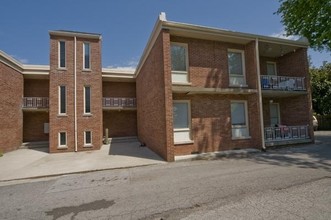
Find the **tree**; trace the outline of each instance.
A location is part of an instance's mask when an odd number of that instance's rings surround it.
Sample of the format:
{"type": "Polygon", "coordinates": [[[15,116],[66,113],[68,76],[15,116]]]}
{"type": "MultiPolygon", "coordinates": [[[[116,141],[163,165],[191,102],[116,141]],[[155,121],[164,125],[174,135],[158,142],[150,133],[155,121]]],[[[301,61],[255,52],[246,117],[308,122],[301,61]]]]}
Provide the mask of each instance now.
{"type": "Polygon", "coordinates": [[[280,14],[287,35],[300,35],[306,37],[309,41],[311,47],[320,51],[324,49],[330,51],[331,51],[331,0],[278,0],[281,4],[276,14],[280,14]]]}
{"type": "Polygon", "coordinates": [[[312,99],[313,107],[314,111],[318,114],[324,115],[331,114],[331,63],[324,62],[323,66],[319,68],[311,68],[310,70],[312,89],[312,99]]]}

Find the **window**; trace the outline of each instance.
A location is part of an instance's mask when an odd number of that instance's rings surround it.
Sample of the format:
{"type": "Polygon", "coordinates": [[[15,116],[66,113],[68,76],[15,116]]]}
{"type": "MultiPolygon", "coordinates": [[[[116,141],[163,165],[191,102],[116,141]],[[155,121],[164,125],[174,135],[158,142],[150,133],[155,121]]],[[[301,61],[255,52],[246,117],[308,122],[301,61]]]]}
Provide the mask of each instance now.
{"type": "Polygon", "coordinates": [[[59,67],[61,68],[65,68],[66,66],[66,48],[65,41],[59,41],[59,67]]]}
{"type": "Polygon", "coordinates": [[[92,132],[90,131],[85,131],[84,134],[84,144],[85,146],[89,146],[92,145],[92,132]]]}
{"type": "Polygon", "coordinates": [[[83,46],[84,55],[83,55],[84,57],[83,64],[84,62],[83,66],[84,64],[84,69],[90,69],[90,44],[88,43],[84,43],[83,46]]]}
{"type": "Polygon", "coordinates": [[[267,75],[277,75],[276,63],[274,62],[267,62],[267,75]]]}
{"type": "Polygon", "coordinates": [[[59,89],[59,114],[66,114],[66,87],[64,86],[60,86],[59,89]]]}
{"type": "Polygon", "coordinates": [[[279,125],[280,123],[280,115],[279,104],[277,103],[270,103],[270,122],[271,126],[279,125]]]}
{"type": "Polygon", "coordinates": [[[246,86],[245,71],[244,52],[245,51],[239,50],[229,50],[228,53],[228,67],[229,77],[230,83],[229,81],[230,86],[246,86]]]}
{"type": "Polygon", "coordinates": [[[89,86],[85,86],[84,89],[84,113],[86,114],[90,114],[91,112],[91,88],[89,86]]]}
{"type": "Polygon", "coordinates": [[[173,106],[173,116],[174,136],[174,142],[177,143],[191,141],[190,134],[190,105],[189,101],[174,101],[173,106]]]}
{"type": "Polygon", "coordinates": [[[231,101],[231,114],[232,134],[232,138],[245,138],[249,137],[249,133],[247,115],[247,102],[245,101],[231,101]]]}
{"type": "Polygon", "coordinates": [[[187,83],[188,81],[188,70],[187,72],[188,66],[188,59],[187,44],[175,43],[171,43],[171,62],[172,78],[172,82],[183,83],[187,83]]]}
{"type": "Polygon", "coordinates": [[[58,135],[59,141],[58,139],[59,145],[59,147],[67,147],[67,139],[66,132],[59,132],[59,137],[58,135]]]}

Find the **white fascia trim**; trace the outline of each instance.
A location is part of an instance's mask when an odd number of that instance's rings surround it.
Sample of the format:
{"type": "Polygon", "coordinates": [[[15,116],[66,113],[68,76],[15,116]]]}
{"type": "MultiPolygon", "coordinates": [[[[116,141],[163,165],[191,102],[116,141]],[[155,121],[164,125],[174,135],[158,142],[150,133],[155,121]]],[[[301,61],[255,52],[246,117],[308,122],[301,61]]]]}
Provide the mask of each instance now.
{"type": "Polygon", "coordinates": [[[173,30],[184,30],[198,32],[205,34],[209,34],[214,35],[229,37],[254,41],[255,41],[257,37],[261,42],[275,43],[279,43],[279,44],[292,46],[303,47],[308,47],[309,43],[304,41],[294,40],[285,39],[267,36],[252,34],[240,32],[233,31],[205,26],[196,25],[184,23],[175,22],[171,21],[166,21],[164,22],[163,23],[163,27],[166,28],[173,30]]]}
{"type": "Polygon", "coordinates": [[[22,63],[18,61],[1,50],[0,51],[0,62],[4,63],[5,64],[19,72],[22,72],[23,68],[23,67],[22,63]]]}
{"type": "Polygon", "coordinates": [[[80,32],[68,31],[49,31],[49,33],[50,35],[59,36],[77,37],[78,37],[90,39],[97,39],[101,40],[102,38],[101,34],[89,33],[80,32]]]}

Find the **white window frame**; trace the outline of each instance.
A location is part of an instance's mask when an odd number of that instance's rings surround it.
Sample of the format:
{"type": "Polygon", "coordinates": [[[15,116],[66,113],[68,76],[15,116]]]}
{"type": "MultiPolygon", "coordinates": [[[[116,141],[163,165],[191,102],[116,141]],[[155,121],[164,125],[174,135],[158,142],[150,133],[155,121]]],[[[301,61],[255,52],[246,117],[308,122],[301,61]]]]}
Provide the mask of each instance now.
{"type": "Polygon", "coordinates": [[[232,117],[231,106],[234,103],[240,103],[240,104],[244,103],[245,113],[245,125],[232,125],[232,118],[231,119],[231,126],[232,138],[233,140],[238,139],[247,139],[251,138],[250,135],[249,126],[248,109],[248,105],[246,100],[231,100],[230,109],[230,113],[231,117],[232,117]],[[233,130],[236,129],[245,129],[243,128],[247,129],[247,136],[235,137],[233,135],[233,130]]]}
{"type": "Polygon", "coordinates": [[[66,49],[67,51],[66,41],[64,40],[59,40],[58,43],[58,68],[61,69],[66,69],[66,63],[67,65],[66,58],[66,49]],[[60,47],[61,42],[64,42],[65,47],[64,50],[64,67],[61,67],[61,45],[60,47]]]}
{"type": "Polygon", "coordinates": [[[241,54],[242,62],[242,69],[243,73],[242,75],[234,74],[230,74],[229,62],[229,60],[227,66],[228,64],[229,81],[229,86],[234,87],[247,87],[246,71],[245,60],[245,52],[244,50],[232,49],[228,49],[227,53],[227,57],[229,53],[239,53],[241,54]],[[243,78],[244,84],[239,85],[233,84],[232,85],[230,78],[232,77],[241,77],[243,78]]]}
{"type": "Polygon", "coordinates": [[[188,110],[187,114],[188,120],[188,128],[173,128],[174,136],[174,142],[175,144],[179,144],[192,143],[191,128],[191,101],[189,100],[173,100],[173,106],[176,103],[184,103],[188,105],[188,110]],[[175,134],[178,133],[182,133],[184,132],[188,132],[188,138],[186,140],[176,141],[175,138],[175,134]]]}
{"type": "Polygon", "coordinates": [[[83,70],[91,70],[91,44],[88,42],[83,42],[83,70]],[[86,62],[85,64],[85,54],[86,56],[85,51],[85,45],[88,44],[89,46],[89,66],[87,69],[85,66],[86,62]]]}
{"type": "MultiPolygon", "coordinates": [[[[181,71],[171,70],[171,74],[185,74],[186,76],[186,81],[173,81],[173,76],[172,79],[172,83],[175,84],[188,84],[189,82],[189,75],[188,71],[189,67],[188,48],[188,44],[187,43],[171,42],[170,45],[170,56],[171,56],[172,56],[171,51],[171,47],[174,46],[172,45],[177,46],[175,45],[180,46],[185,48],[185,55],[186,69],[185,71],[181,71]]],[[[170,57],[170,63],[172,59],[171,57],[170,57]]],[[[171,66],[170,67],[171,69],[171,66]]]]}
{"type": "Polygon", "coordinates": [[[269,63],[270,64],[274,65],[274,69],[275,75],[269,75],[268,72],[268,67],[267,70],[266,75],[273,76],[277,76],[278,75],[277,70],[277,63],[272,61],[267,61],[267,67],[269,63]]]}
{"type": "Polygon", "coordinates": [[[91,114],[92,110],[92,102],[91,104],[92,91],[91,86],[87,85],[85,87],[84,85],[83,98],[84,105],[83,103],[84,110],[84,114],[87,115],[91,115],[92,113],[91,114]],[[90,107],[89,105],[90,109],[90,112],[86,112],[86,90],[87,86],[90,90],[90,98],[89,96],[90,100],[90,107]]]}
{"type": "Polygon", "coordinates": [[[58,134],[58,148],[67,148],[67,143],[68,141],[67,136],[67,132],[63,131],[60,131],[58,134]],[[65,134],[65,138],[66,142],[65,145],[61,145],[61,133],[64,133],[65,134]]]}
{"type": "Polygon", "coordinates": [[[60,115],[67,115],[67,87],[64,85],[60,85],[58,88],[58,113],[60,115]],[[61,111],[61,87],[64,87],[65,88],[64,92],[65,90],[65,111],[63,114],[61,111]]]}
{"type": "Polygon", "coordinates": [[[91,145],[92,147],[93,139],[93,134],[91,130],[87,130],[85,131],[84,132],[84,146],[90,147],[91,145]],[[91,143],[87,143],[86,140],[86,133],[89,132],[90,132],[91,138],[91,143]]]}
{"type": "Polygon", "coordinates": [[[271,124],[271,105],[273,105],[277,106],[278,114],[278,120],[280,125],[281,123],[280,111],[280,107],[279,103],[269,103],[269,107],[270,115],[269,114],[270,120],[270,125],[273,126],[275,126],[271,124]]]}

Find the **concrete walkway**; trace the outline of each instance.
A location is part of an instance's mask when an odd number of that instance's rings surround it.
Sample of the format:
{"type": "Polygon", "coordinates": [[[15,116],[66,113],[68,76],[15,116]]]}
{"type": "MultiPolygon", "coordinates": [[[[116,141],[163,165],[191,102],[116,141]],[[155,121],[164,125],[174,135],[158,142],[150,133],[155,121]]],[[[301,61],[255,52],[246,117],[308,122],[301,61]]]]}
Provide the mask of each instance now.
{"type": "Polygon", "coordinates": [[[4,154],[0,159],[0,181],[5,181],[29,178],[33,178],[60,175],[110,169],[142,166],[155,164],[166,163],[164,160],[146,147],[140,147],[138,142],[125,142],[121,143],[114,143],[110,145],[103,145],[100,150],[81,152],[73,153],[75,152],[65,153],[49,154],[45,148],[25,149],[21,149],[4,154]]]}

